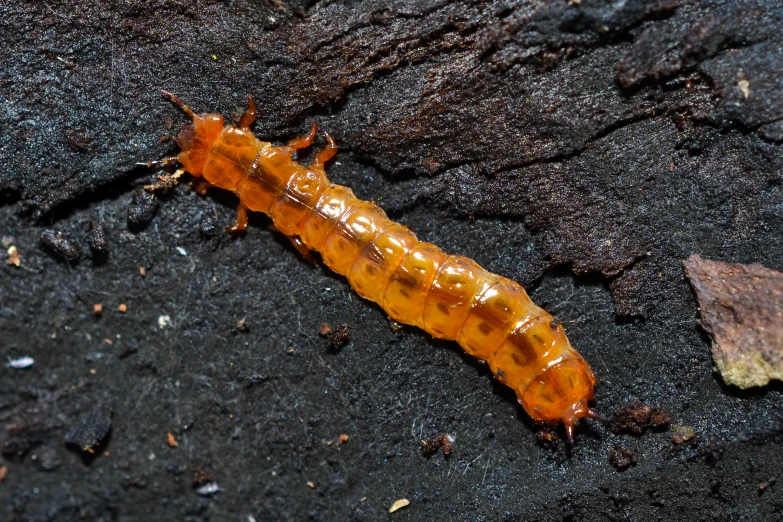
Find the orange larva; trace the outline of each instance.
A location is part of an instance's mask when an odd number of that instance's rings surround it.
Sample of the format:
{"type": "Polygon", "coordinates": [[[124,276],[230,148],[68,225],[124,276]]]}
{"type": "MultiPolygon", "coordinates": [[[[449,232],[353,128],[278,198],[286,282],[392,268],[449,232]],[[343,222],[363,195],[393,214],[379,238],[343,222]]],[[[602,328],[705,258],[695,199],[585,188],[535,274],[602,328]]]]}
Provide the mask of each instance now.
{"type": "Polygon", "coordinates": [[[165,92],[194,122],[183,127],[176,141],[182,149],[178,156],[146,164],[166,164],[178,161],[203,191],[210,185],[236,193],[240,200],[235,224],[227,229],[234,232],[247,227],[247,210],[268,213],[275,225],[305,256],[312,250],[319,251],[325,264],[346,278],[359,295],[379,304],[393,320],[422,328],[434,337],[457,341],[466,352],[488,363],[497,379],[514,390],[521,405],[534,420],[564,424],[570,442],[576,421],[583,417],[601,418],[588,404],[594,397],[595,375],[583,358],[572,348],[561,327],[549,313],[534,304],[519,283],[489,272],[467,257],[447,254],[432,244],[419,241],[409,229],[388,219],[383,210],[373,203],[359,200],[349,188],[328,182],[323,164],[335,155],[337,147],[330,135],[325,135],[328,144],[307,167],[292,160],[292,153],[313,143],[316,129],[315,123],[309,133],[279,148],[257,139],[249,129],[256,116],[254,100],[248,96],[248,108],[236,126],[225,126],[221,114],[196,114],[175,96],[165,92]]]}

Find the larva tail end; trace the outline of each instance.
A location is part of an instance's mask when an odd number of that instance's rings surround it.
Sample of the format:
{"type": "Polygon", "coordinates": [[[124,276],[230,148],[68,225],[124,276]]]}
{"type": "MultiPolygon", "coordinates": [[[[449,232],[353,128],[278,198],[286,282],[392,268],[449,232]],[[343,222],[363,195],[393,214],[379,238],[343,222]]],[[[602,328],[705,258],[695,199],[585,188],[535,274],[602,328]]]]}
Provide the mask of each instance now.
{"type": "Polygon", "coordinates": [[[564,425],[566,433],[566,437],[569,445],[572,445],[574,440],[574,431],[576,423],[582,418],[585,417],[603,419],[596,411],[588,407],[585,401],[580,401],[573,405],[565,412],[561,418],[561,421],[564,425]]]}
{"type": "Polygon", "coordinates": [[[192,118],[196,115],[189,106],[183,102],[180,98],[173,94],[165,90],[161,90],[161,93],[174,103],[179,106],[182,111],[188,116],[192,118]]]}
{"type": "Polygon", "coordinates": [[[603,416],[598,412],[594,409],[590,408],[585,416],[599,421],[605,423],[609,423],[609,419],[603,416]]]}

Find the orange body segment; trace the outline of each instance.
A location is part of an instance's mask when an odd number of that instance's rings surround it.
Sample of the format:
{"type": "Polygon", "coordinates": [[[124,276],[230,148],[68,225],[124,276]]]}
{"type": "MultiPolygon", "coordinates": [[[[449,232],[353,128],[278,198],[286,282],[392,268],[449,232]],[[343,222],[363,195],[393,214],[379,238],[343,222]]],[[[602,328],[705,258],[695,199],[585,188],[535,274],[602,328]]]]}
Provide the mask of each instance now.
{"type": "Polygon", "coordinates": [[[588,406],[596,379],[588,364],[571,346],[560,324],[531,301],[520,284],[489,272],[467,257],[448,255],[430,243],[420,242],[410,230],[388,219],[377,205],[357,199],[349,188],[329,183],[321,163],[336,151],[333,139],[310,168],[300,165],[291,158],[293,151],[312,142],[313,133],[291,141],[287,147],[276,147],[256,139],[247,127],[256,113],[247,112],[240,127],[224,126],[220,115],[194,115],[193,125],[183,128],[177,141],[183,149],[178,158],[186,170],[215,186],[236,192],[244,209],[269,213],[276,227],[303,248],[319,251],[328,267],[347,278],[358,294],[379,304],[393,320],[421,327],[435,337],[457,341],[467,353],[487,362],[498,379],[515,390],[521,405],[537,421],[564,422],[570,436],[574,423],[583,416],[597,416],[588,406]]]}

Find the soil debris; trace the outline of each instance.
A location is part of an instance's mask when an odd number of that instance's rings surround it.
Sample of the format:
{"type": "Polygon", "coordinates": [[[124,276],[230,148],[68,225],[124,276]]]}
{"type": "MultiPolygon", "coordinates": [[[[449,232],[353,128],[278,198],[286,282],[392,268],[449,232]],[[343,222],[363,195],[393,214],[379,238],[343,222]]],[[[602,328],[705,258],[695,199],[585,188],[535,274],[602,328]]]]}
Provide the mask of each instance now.
{"type": "Polygon", "coordinates": [[[65,440],[66,444],[77,448],[82,452],[93,454],[111,430],[112,426],[113,407],[107,402],[102,402],[93,407],[78,427],[74,428],[66,435],[65,440]]]}
{"type": "Polygon", "coordinates": [[[673,432],[672,437],[672,442],[676,445],[680,445],[694,438],[695,436],[695,431],[693,427],[680,425],[675,425],[672,429],[673,432]]]}
{"type": "Polygon", "coordinates": [[[325,322],[319,326],[319,336],[328,337],[329,340],[333,349],[337,350],[343,347],[351,341],[351,332],[352,326],[348,324],[343,324],[333,328],[329,324],[325,322]]]}
{"type": "Polygon", "coordinates": [[[432,455],[440,448],[442,448],[444,456],[449,456],[453,451],[455,446],[456,438],[449,434],[439,434],[431,438],[420,441],[425,455],[432,455]]]}
{"type": "Polygon", "coordinates": [[[657,407],[651,407],[637,400],[630,404],[617,408],[613,414],[612,425],[615,431],[619,433],[627,432],[636,435],[642,435],[650,428],[661,428],[667,426],[671,419],[671,415],[662,409],[657,407]]]}
{"type": "Polygon", "coordinates": [[[109,240],[107,231],[105,225],[102,223],[97,223],[91,220],[88,224],[88,229],[87,240],[93,256],[96,261],[104,261],[109,252],[109,240]]]}
{"type": "Polygon", "coordinates": [[[612,446],[609,450],[609,459],[613,466],[619,471],[623,471],[632,465],[635,466],[638,461],[638,454],[625,448],[612,446]]]}
{"type": "Polygon", "coordinates": [[[154,196],[142,188],[138,188],[134,193],[131,204],[129,205],[127,213],[127,220],[131,225],[142,226],[147,224],[153,217],[157,209],[158,204],[154,196]]]}

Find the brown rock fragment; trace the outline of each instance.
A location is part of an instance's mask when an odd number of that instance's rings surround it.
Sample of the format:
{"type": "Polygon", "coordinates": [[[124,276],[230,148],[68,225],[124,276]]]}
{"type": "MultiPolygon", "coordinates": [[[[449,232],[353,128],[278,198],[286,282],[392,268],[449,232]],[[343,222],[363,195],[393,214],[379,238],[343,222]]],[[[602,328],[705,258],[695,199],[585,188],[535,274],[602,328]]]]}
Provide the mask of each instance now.
{"type": "Polygon", "coordinates": [[[783,380],[783,273],[768,269],[760,265],[729,264],[708,260],[694,254],[684,261],[685,272],[697,295],[702,323],[713,339],[712,351],[715,362],[725,382],[743,388],[766,385],[771,379],[783,380]]]}

